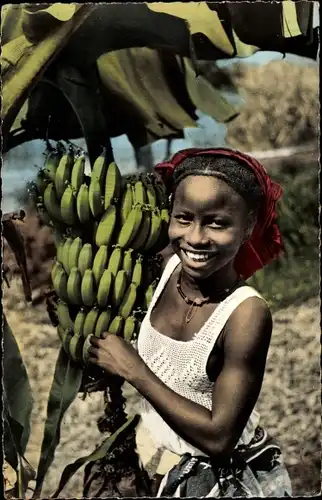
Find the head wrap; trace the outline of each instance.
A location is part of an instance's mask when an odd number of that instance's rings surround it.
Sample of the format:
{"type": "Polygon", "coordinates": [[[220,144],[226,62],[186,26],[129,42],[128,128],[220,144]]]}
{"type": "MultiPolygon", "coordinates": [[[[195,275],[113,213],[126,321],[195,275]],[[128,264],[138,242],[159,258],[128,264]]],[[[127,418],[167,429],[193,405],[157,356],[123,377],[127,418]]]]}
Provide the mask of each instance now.
{"type": "Polygon", "coordinates": [[[259,210],[256,224],[249,239],[242,244],[235,258],[235,271],[245,279],[249,278],[257,271],[276,258],[283,252],[284,248],[279,228],[276,222],[277,220],[276,203],[282,195],[283,191],[280,185],[275,182],[270,178],[265,169],[256,159],[244,153],[226,148],[208,148],[204,149],[196,148],[189,148],[178,152],[173,156],[171,160],[160,163],[155,167],[156,172],[160,175],[166,186],[170,195],[173,186],[172,177],[174,169],[186,158],[200,155],[225,156],[240,161],[253,172],[264,194],[264,200],[259,210]]]}

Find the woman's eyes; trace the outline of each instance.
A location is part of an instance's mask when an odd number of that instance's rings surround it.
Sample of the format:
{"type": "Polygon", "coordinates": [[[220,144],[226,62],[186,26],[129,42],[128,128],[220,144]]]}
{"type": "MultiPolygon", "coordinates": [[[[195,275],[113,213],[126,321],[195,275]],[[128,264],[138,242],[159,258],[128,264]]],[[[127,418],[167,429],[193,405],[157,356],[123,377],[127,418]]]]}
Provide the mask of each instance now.
{"type": "Polygon", "coordinates": [[[181,215],[179,214],[180,215],[175,215],[174,218],[181,223],[188,223],[192,222],[193,218],[190,216],[182,214],[181,215]]]}
{"type": "MultiPolygon", "coordinates": [[[[219,219],[215,219],[215,221],[212,217],[212,219],[204,221],[203,225],[208,226],[212,228],[222,228],[226,227],[230,224],[227,220],[219,219]]],[[[193,216],[188,215],[184,214],[177,214],[173,217],[181,224],[189,224],[193,222],[193,216]]]]}
{"type": "Polygon", "coordinates": [[[214,227],[219,228],[217,227],[224,228],[225,228],[229,226],[229,225],[228,221],[220,220],[215,220],[217,221],[213,221],[207,225],[211,226],[209,227],[214,227]]]}

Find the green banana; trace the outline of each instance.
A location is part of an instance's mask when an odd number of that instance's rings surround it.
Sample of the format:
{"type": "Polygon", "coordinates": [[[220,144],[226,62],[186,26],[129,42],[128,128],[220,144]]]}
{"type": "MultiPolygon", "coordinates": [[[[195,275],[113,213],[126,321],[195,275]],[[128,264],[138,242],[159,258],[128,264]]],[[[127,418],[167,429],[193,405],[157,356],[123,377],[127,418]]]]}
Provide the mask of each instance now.
{"type": "Polygon", "coordinates": [[[96,218],[101,215],[104,210],[103,198],[102,198],[99,181],[96,177],[91,177],[91,180],[89,188],[89,204],[91,212],[94,218],[96,218]]]}
{"type": "Polygon", "coordinates": [[[144,184],[143,184],[142,180],[137,180],[134,185],[133,188],[134,205],[139,204],[143,205],[148,202],[147,201],[147,196],[144,184]]]}
{"type": "Polygon", "coordinates": [[[69,300],[72,304],[79,305],[83,304],[82,303],[81,288],[82,278],[79,270],[77,267],[73,267],[70,272],[67,283],[67,292],[69,300]]]}
{"type": "Polygon", "coordinates": [[[95,236],[95,242],[98,247],[104,245],[108,247],[111,241],[114,231],[116,224],[116,220],[117,214],[115,205],[110,205],[105,212],[100,221],[97,228],[95,236]]]}
{"type": "Polygon", "coordinates": [[[131,211],[126,220],[120,232],[118,237],[117,244],[123,248],[127,248],[131,246],[131,243],[135,238],[140,228],[142,222],[143,216],[142,205],[136,205],[131,211]]]}
{"type": "Polygon", "coordinates": [[[154,209],[156,210],[152,211],[151,224],[150,232],[146,243],[144,247],[144,251],[147,252],[156,244],[160,234],[161,233],[162,221],[159,209],[154,209]]]}
{"type": "Polygon", "coordinates": [[[107,153],[106,148],[104,148],[102,154],[96,158],[96,159],[94,163],[91,175],[92,178],[96,178],[100,186],[100,190],[101,194],[103,194],[105,187],[105,181],[107,173],[107,153]]]}
{"type": "Polygon", "coordinates": [[[124,270],[119,270],[114,281],[114,283],[112,291],[112,303],[116,309],[117,308],[118,308],[123,298],[126,291],[127,286],[127,282],[126,273],[124,270]]]}
{"type": "Polygon", "coordinates": [[[82,278],[81,287],[81,295],[83,304],[89,307],[93,306],[94,303],[96,298],[95,289],[95,281],[92,269],[87,269],[84,274],[82,278]]]}
{"type": "Polygon", "coordinates": [[[67,152],[63,154],[59,162],[56,173],[55,178],[55,186],[58,198],[61,199],[66,188],[66,183],[70,182],[71,178],[72,169],[74,161],[74,156],[73,151],[71,147],[69,147],[67,152]]]}
{"type": "Polygon", "coordinates": [[[101,245],[103,246],[100,246],[95,256],[92,268],[97,287],[98,286],[101,278],[106,268],[108,260],[108,249],[106,245],[101,245]]]}
{"type": "Polygon", "coordinates": [[[73,189],[71,185],[68,185],[65,190],[62,196],[61,201],[60,207],[61,211],[61,216],[64,222],[69,226],[73,226],[77,220],[76,201],[76,197],[73,189]]]}
{"type": "Polygon", "coordinates": [[[146,177],[144,182],[146,191],[147,201],[147,202],[153,210],[154,209],[157,207],[157,198],[155,190],[153,185],[149,177],[146,177]]]}
{"type": "Polygon", "coordinates": [[[77,195],[76,203],[76,207],[77,213],[79,219],[82,224],[86,224],[91,218],[91,212],[89,202],[89,189],[87,185],[86,184],[82,184],[77,195]]]}
{"type": "Polygon", "coordinates": [[[166,208],[162,208],[161,211],[161,219],[167,224],[171,223],[170,222],[170,217],[169,210],[166,208]]]}
{"type": "Polygon", "coordinates": [[[167,208],[163,208],[162,210],[161,208],[161,228],[160,233],[155,243],[150,250],[152,253],[156,254],[162,251],[169,243],[169,238],[168,233],[170,220],[170,216],[169,212],[167,208]]]}
{"type": "Polygon", "coordinates": [[[111,320],[111,316],[112,312],[110,307],[105,310],[101,312],[97,320],[95,331],[94,335],[97,337],[101,337],[102,333],[106,332],[107,331],[111,320]]]}
{"type": "Polygon", "coordinates": [[[133,199],[132,188],[131,183],[127,182],[123,193],[120,210],[120,224],[122,227],[132,208],[133,204],[133,199]]]}
{"type": "Polygon", "coordinates": [[[120,246],[116,245],[110,256],[108,264],[108,268],[111,273],[115,279],[117,274],[121,267],[122,262],[123,254],[122,248],[120,246]]]}
{"type": "Polygon", "coordinates": [[[134,335],[136,327],[136,319],[134,316],[130,316],[128,317],[127,317],[124,323],[123,332],[123,338],[128,341],[131,341],[134,335]]]}
{"type": "Polygon", "coordinates": [[[119,309],[118,314],[124,318],[122,319],[127,319],[130,315],[132,311],[136,301],[137,297],[137,285],[134,283],[130,283],[126,292],[123,299],[119,309]]]}
{"type": "Polygon", "coordinates": [[[129,249],[124,251],[124,253],[122,265],[122,269],[125,270],[128,279],[130,280],[131,276],[132,276],[133,264],[132,258],[133,250],[134,249],[130,248],[129,249]]]}
{"type": "Polygon", "coordinates": [[[71,319],[68,305],[64,302],[62,300],[58,300],[58,302],[56,308],[56,312],[59,323],[62,327],[65,330],[69,328],[69,329],[73,329],[74,325],[73,321],[71,319]]]}
{"type": "Polygon", "coordinates": [[[78,266],[78,262],[80,253],[82,249],[82,241],[80,237],[76,237],[73,241],[69,248],[68,257],[68,265],[69,269],[71,269],[78,266]]]}
{"type": "Polygon", "coordinates": [[[43,200],[44,206],[47,211],[49,215],[49,216],[58,221],[62,221],[62,219],[59,200],[56,191],[55,187],[53,183],[49,183],[46,188],[44,192],[43,200]]]}
{"type": "Polygon", "coordinates": [[[83,153],[77,157],[75,161],[72,169],[71,178],[71,185],[75,192],[76,193],[78,193],[84,181],[85,169],[85,154],[83,153]]]}
{"type": "Polygon", "coordinates": [[[117,317],[114,317],[110,325],[109,326],[109,330],[108,328],[109,333],[114,334],[120,336],[122,333],[124,323],[124,319],[120,316],[115,316],[117,317]]]}
{"type": "Polygon", "coordinates": [[[116,163],[115,162],[111,162],[108,167],[105,181],[105,185],[104,206],[105,210],[119,198],[122,184],[122,179],[120,171],[116,163]]]}
{"type": "Polygon", "coordinates": [[[60,262],[59,261],[55,261],[52,267],[51,274],[51,278],[52,284],[53,282],[58,270],[63,269],[63,268],[60,262]]]}
{"type": "Polygon", "coordinates": [[[106,307],[109,297],[113,281],[113,276],[109,269],[106,269],[103,274],[100,280],[97,295],[97,302],[99,307],[102,308],[106,307]]]}
{"type": "Polygon", "coordinates": [[[143,272],[142,265],[143,257],[140,255],[139,255],[136,260],[133,271],[131,279],[132,283],[137,284],[135,285],[140,286],[142,282],[142,276],[143,272]]]}
{"type": "Polygon", "coordinates": [[[55,275],[53,282],[53,287],[57,294],[60,299],[67,303],[68,302],[67,285],[68,276],[64,269],[58,269],[55,275]]]}
{"type": "Polygon", "coordinates": [[[85,319],[85,321],[83,327],[83,337],[85,338],[89,335],[94,334],[97,321],[100,313],[98,308],[94,307],[88,313],[85,319]]]}
{"type": "Polygon", "coordinates": [[[55,182],[56,172],[62,155],[58,149],[54,149],[46,156],[45,163],[43,169],[45,175],[50,181],[55,182]]]}
{"type": "Polygon", "coordinates": [[[88,313],[84,310],[86,309],[81,308],[77,314],[74,321],[74,333],[77,335],[81,335],[83,334],[83,330],[84,324],[87,314],[88,313]]]}
{"type": "Polygon", "coordinates": [[[78,259],[78,267],[82,277],[83,276],[84,276],[86,270],[91,269],[92,269],[93,259],[93,251],[92,246],[90,243],[85,243],[80,251],[78,259]]]}
{"type": "Polygon", "coordinates": [[[139,251],[145,248],[145,245],[148,239],[150,233],[151,223],[151,209],[150,209],[146,206],[145,206],[141,208],[143,212],[141,225],[139,230],[136,236],[132,242],[131,245],[134,250],[139,251]]]}
{"type": "Polygon", "coordinates": [[[84,339],[82,336],[74,334],[70,339],[67,347],[68,353],[73,360],[77,362],[81,362],[82,360],[82,353],[84,341],[84,339]]]}
{"type": "Polygon", "coordinates": [[[67,237],[61,251],[61,262],[67,274],[68,273],[70,272],[69,261],[69,250],[73,242],[74,241],[72,237],[67,237]]]}

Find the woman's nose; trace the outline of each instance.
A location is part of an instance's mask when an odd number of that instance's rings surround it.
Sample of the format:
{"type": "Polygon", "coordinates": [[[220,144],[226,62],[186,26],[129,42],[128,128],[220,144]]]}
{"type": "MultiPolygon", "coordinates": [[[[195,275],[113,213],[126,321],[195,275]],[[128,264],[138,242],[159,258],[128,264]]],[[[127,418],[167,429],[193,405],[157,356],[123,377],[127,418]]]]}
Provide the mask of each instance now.
{"type": "Polygon", "coordinates": [[[189,229],[185,236],[186,243],[190,246],[193,247],[197,247],[201,245],[204,245],[208,243],[208,240],[206,236],[204,228],[203,228],[198,224],[192,224],[189,229]]]}

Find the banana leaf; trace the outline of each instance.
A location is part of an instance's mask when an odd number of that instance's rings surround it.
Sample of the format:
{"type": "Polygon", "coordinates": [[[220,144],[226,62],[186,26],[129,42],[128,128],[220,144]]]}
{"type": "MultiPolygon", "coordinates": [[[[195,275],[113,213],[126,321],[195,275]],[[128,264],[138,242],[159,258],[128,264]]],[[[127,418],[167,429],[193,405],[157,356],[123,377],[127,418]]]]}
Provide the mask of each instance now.
{"type": "Polygon", "coordinates": [[[45,423],[43,439],[37,473],[36,485],[33,498],[39,498],[40,496],[44,480],[47,472],[54,459],[55,451],[60,441],[60,432],[62,419],[65,413],[76,397],[80,389],[82,378],[82,369],[70,359],[61,346],[56,364],[55,371],[47,405],[47,417],[45,423]]]}
{"type": "Polygon", "coordinates": [[[24,496],[29,480],[34,478],[35,474],[31,466],[23,457],[30,435],[30,418],[33,405],[33,398],[27,372],[17,343],[5,316],[3,314],[3,401],[4,409],[3,413],[4,421],[4,452],[5,458],[8,463],[15,471],[17,475],[17,482],[14,489],[20,498],[24,496]]]}
{"type": "Polygon", "coordinates": [[[52,496],[51,498],[57,498],[58,496],[71,478],[75,474],[79,468],[88,462],[93,462],[104,458],[111,449],[116,442],[119,437],[124,431],[132,426],[136,426],[138,422],[139,416],[135,415],[128,418],[126,422],[114,433],[104,440],[102,444],[98,447],[90,454],[86,456],[82,457],[78,459],[74,462],[66,466],[62,474],[58,488],[52,496]]]}
{"type": "Polygon", "coordinates": [[[3,314],[3,347],[4,351],[3,362],[3,369],[4,407],[7,412],[11,424],[14,425],[14,431],[19,453],[24,454],[26,449],[30,433],[30,417],[33,405],[33,397],[26,369],[23,362],[20,351],[14,336],[5,316],[3,314]]]}
{"type": "MultiPolygon", "coordinates": [[[[114,3],[78,5],[57,3],[43,6],[28,4],[6,6],[2,19],[3,126],[5,142],[19,111],[31,93],[40,82],[46,70],[63,65],[72,66],[94,77],[94,68],[112,52],[130,49],[139,49],[170,53],[181,58],[189,58],[195,71],[200,59],[213,61],[238,57],[243,58],[262,50],[296,54],[316,59],[319,44],[317,27],[314,17],[315,2],[284,2],[192,2],[126,3],[114,3]]],[[[126,107],[133,112],[128,114],[134,123],[141,124],[139,138],[135,132],[135,125],[130,132],[134,137],[133,144],[140,142],[146,144],[151,140],[149,123],[143,120],[148,106],[143,107],[143,114],[135,112],[144,94],[130,92],[128,81],[133,85],[133,78],[122,78],[122,87],[116,89],[122,100],[131,98],[126,107]]],[[[107,114],[112,117],[112,122],[119,122],[123,127],[123,110],[118,109],[116,116],[110,109],[115,93],[109,91],[104,98],[107,114]]],[[[142,61],[139,78],[145,80],[147,74],[153,82],[157,81],[157,73],[142,61]]],[[[218,105],[220,114],[226,115],[229,109],[217,91],[212,108],[218,105]]],[[[156,129],[161,99],[156,98],[150,105],[154,111],[153,124],[156,129]]],[[[209,95],[211,89],[196,83],[191,93],[195,94],[200,85],[202,94],[209,95]]],[[[171,102],[176,95],[170,96],[167,102],[167,113],[171,112],[171,102]]],[[[52,92],[40,102],[45,104],[52,99],[52,92]]],[[[178,81],[185,98],[186,90],[183,81],[178,81]]],[[[178,114],[183,114],[185,121],[190,118],[179,107],[178,114]]],[[[161,122],[165,129],[169,125],[165,118],[161,122]]],[[[172,93],[165,87],[165,97],[172,93]]],[[[159,125],[162,133],[158,138],[166,135],[159,125]]],[[[121,135],[126,132],[122,130],[115,135],[121,135]]],[[[105,86],[103,76],[100,83],[105,86]]],[[[41,105],[37,114],[42,112],[41,105]]],[[[145,84],[140,84],[143,91],[145,84]]]]}

